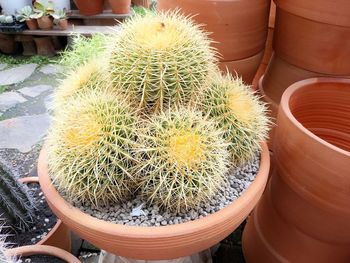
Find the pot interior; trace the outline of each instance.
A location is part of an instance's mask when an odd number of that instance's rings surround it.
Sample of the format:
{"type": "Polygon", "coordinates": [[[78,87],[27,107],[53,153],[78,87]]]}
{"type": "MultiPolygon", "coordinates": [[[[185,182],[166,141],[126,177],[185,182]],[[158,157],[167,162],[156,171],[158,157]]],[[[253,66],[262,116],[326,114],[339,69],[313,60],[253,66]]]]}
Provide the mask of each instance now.
{"type": "Polygon", "coordinates": [[[346,151],[350,151],[350,81],[347,83],[333,82],[316,82],[308,84],[297,90],[292,95],[289,102],[289,105],[291,112],[297,120],[299,122],[307,129],[317,136],[331,144],[336,146],[346,151]]]}

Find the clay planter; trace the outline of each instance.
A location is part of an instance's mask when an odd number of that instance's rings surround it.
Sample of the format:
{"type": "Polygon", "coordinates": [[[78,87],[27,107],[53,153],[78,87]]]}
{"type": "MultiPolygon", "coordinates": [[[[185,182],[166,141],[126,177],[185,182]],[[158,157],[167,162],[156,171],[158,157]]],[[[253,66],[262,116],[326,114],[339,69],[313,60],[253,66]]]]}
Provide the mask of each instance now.
{"type": "Polygon", "coordinates": [[[350,80],[346,79],[320,78],[314,78],[295,83],[285,91],[280,104],[274,147],[275,171],[270,180],[269,185],[257,207],[254,211],[247,224],[243,235],[243,250],[247,262],[271,263],[278,262],[315,262],[319,263],[334,262],[348,262],[350,257],[350,192],[349,188],[350,182],[349,172],[350,168],[350,80]]]}
{"type": "Polygon", "coordinates": [[[350,53],[350,25],[347,27],[313,21],[287,12],[277,7],[276,22],[273,45],[275,53],[281,58],[298,67],[308,70],[325,74],[344,75],[350,75],[350,65],[349,61],[350,53]]]}
{"type": "Polygon", "coordinates": [[[270,4],[270,0],[203,0],[199,2],[198,0],[158,0],[157,6],[158,10],[166,10],[180,8],[182,13],[189,15],[196,15],[193,19],[197,22],[204,25],[206,30],[213,33],[209,36],[218,43],[213,45],[217,47],[219,52],[222,56],[222,61],[228,61],[239,60],[247,58],[257,54],[264,49],[267,35],[268,27],[270,4]]]}
{"type": "Polygon", "coordinates": [[[34,37],[34,40],[36,44],[37,50],[37,54],[43,56],[54,56],[56,53],[51,37],[47,36],[45,37],[34,37]]]}
{"type": "Polygon", "coordinates": [[[30,30],[34,30],[38,29],[38,23],[36,19],[29,19],[31,20],[26,20],[26,24],[27,26],[30,30]]]}
{"type": "Polygon", "coordinates": [[[15,41],[15,37],[12,35],[4,34],[0,33],[0,51],[6,54],[11,54],[16,52],[17,50],[18,45],[17,44],[15,41]]]}
{"type": "Polygon", "coordinates": [[[111,7],[113,13],[118,14],[128,14],[130,12],[131,0],[108,0],[109,3],[111,7]]]}
{"type": "Polygon", "coordinates": [[[220,211],[197,220],[177,225],[164,226],[160,227],[140,227],[115,224],[94,218],[82,212],[65,201],[56,190],[48,174],[47,157],[47,153],[45,147],[41,151],[38,164],[38,172],[43,191],[50,206],[57,216],[78,235],[96,246],[113,254],[130,258],[149,260],[157,260],[177,258],[190,255],[209,248],[223,239],[239,226],[242,221],[247,217],[258,201],[266,185],[269,169],[270,162],[268,148],[264,142],[261,159],[260,169],[255,180],[247,190],[233,203],[220,211]]]}
{"type": "Polygon", "coordinates": [[[49,30],[53,28],[53,21],[52,17],[51,17],[47,15],[45,16],[43,16],[37,19],[38,24],[39,28],[45,30],[49,30]]]}
{"type": "Polygon", "coordinates": [[[66,19],[60,19],[58,23],[58,26],[60,30],[66,30],[68,27],[68,20],[66,19]]]}
{"type": "Polygon", "coordinates": [[[41,245],[29,245],[31,246],[26,246],[10,249],[6,252],[6,255],[10,257],[24,257],[36,255],[45,255],[52,256],[70,263],[80,263],[80,261],[75,257],[66,251],[58,248],[56,247],[41,245]]]}
{"type": "Polygon", "coordinates": [[[82,15],[86,15],[87,16],[99,14],[103,12],[103,8],[104,0],[74,0],[74,2],[82,15]]]}
{"type": "Polygon", "coordinates": [[[141,6],[145,8],[150,8],[151,2],[151,0],[132,0],[132,3],[137,6],[141,6]]]}
{"type": "Polygon", "coordinates": [[[234,77],[237,74],[242,77],[243,81],[248,84],[252,83],[253,80],[261,61],[264,53],[263,51],[253,56],[245,59],[232,61],[225,62],[221,62],[219,63],[219,67],[225,74],[228,70],[234,77]]]}
{"type": "MultiPolygon", "coordinates": [[[[64,225],[60,219],[57,219],[57,221],[55,225],[49,233],[42,239],[37,243],[34,245],[40,245],[53,246],[62,249],[66,251],[70,251],[71,249],[71,241],[70,230],[64,225]]],[[[37,177],[28,177],[24,178],[21,178],[19,181],[26,184],[31,183],[39,183],[39,178],[37,177]]]]}

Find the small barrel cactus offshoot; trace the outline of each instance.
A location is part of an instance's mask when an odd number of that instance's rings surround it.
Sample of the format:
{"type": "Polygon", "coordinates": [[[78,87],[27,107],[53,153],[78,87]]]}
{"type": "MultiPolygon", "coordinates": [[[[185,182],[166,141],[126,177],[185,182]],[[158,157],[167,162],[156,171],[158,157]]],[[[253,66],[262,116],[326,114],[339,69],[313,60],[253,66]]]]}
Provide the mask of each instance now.
{"type": "Polygon", "coordinates": [[[131,152],[135,143],[137,117],[126,101],[113,94],[103,91],[92,90],[80,94],[66,104],[54,118],[53,129],[49,132],[48,139],[49,155],[48,153],[49,172],[58,189],[67,193],[67,197],[78,202],[87,202],[97,205],[126,199],[134,190],[134,180],[132,170],[134,159],[131,152]]]}
{"type": "Polygon", "coordinates": [[[11,171],[5,167],[0,166],[0,218],[8,224],[13,227],[17,227],[21,229],[25,229],[29,224],[32,220],[33,213],[35,208],[34,201],[28,192],[26,186],[17,181],[11,171]]]}
{"type": "Polygon", "coordinates": [[[267,107],[254,93],[249,86],[245,85],[239,77],[234,78],[229,74],[223,76],[219,72],[213,75],[209,85],[204,93],[202,103],[204,112],[217,122],[219,128],[225,131],[224,136],[229,143],[229,149],[231,156],[231,161],[235,165],[243,165],[253,157],[260,148],[260,143],[267,138],[270,124],[270,120],[267,116],[267,107]]]}
{"type": "Polygon", "coordinates": [[[201,88],[213,66],[215,61],[215,52],[210,46],[210,41],[206,33],[202,31],[201,27],[193,23],[190,19],[175,12],[155,14],[149,13],[144,16],[137,15],[120,26],[121,28],[111,40],[110,49],[111,56],[109,66],[114,84],[121,87],[127,94],[131,94],[139,107],[150,113],[167,109],[173,105],[182,105],[190,102],[197,90],[201,88]]]}
{"type": "Polygon", "coordinates": [[[141,166],[138,174],[140,178],[139,185],[143,196],[147,197],[151,204],[157,204],[167,209],[174,211],[178,211],[185,209],[197,208],[203,201],[208,201],[217,193],[225,179],[228,165],[228,157],[227,144],[222,136],[222,131],[216,128],[214,122],[202,118],[202,113],[191,110],[181,109],[155,115],[148,121],[144,125],[139,134],[140,146],[143,147],[136,152],[141,166]]]}

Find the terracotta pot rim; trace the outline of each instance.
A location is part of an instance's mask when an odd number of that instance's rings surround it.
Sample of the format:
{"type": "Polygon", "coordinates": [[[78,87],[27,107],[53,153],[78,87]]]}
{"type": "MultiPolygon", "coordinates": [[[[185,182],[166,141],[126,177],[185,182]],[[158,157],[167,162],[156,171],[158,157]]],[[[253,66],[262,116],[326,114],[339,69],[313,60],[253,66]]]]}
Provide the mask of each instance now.
{"type": "Polygon", "coordinates": [[[251,197],[262,188],[264,188],[267,182],[270,163],[269,151],[266,142],[263,142],[262,145],[260,166],[256,178],[240,197],[228,206],[215,213],[197,220],[175,225],[155,227],[132,226],[117,224],[95,218],[85,213],[68,203],[58,192],[52,184],[52,182],[47,172],[46,152],[47,150],[45,144],[41,152],[39,158],[38,167],[39,177],[40,181],[45,182],[43,189],[44,195],[49,196],[48,200],[54,200],[54,205],[57,207],[61,207],[61,211],[64,211],[72,221],[83,222],[85,227],[96,231],[100,231],[103,229],[108,229],[108,233],[111,235],[125,236],[129,238],[151,239],[163,237],[167,238],[174,236],[180,236],[193,231],[208,227],[208,225],[214,225],[226,218],[236,214],[251,201],[251,197]]]}
{"type": "Polygon", "coordinates": [[[230,60],[221,60],[219,57],[219,61],[224,63],[235,62],[244,62],[246,60],[250,60],[256,57],[258,57],[262,56],[265,50],[266,49],[262,49],[262,50],[255,54],[251,56],[243,58],[230,60]]]}
{"type": "Polygon", "coordinates": [[[294,116],[291,111],[289,106],[289,102],[294,93],[304,88],[308,85],[318,83],[331,83],[333,82],[350,84],[350,79],[333,78],[325,77],[317,77],[315,78],[311,78],[299,81],[293,84],[287,88],[283,94],[281,99],[280,108],[291,122],[303,133],[307,136],[318,142],[322,145],[335,151],[346,156],[350,156],[350,152],[340,148],[324,140],[313,133],[302,125],[294,116]]]}
{"type": "MultiPolygon", "coordinates": [[[[53,227],[44,238],[43,238],[38,242],[34,245],[45,245],[45,244],[55,233],[60,227],[63,223],[62,222],[58,217],[56,223],[53,227]]],[[[38,183],[40,187],[39,177],[35,176],[37,177],[33,176],[35,177],[27,177],[21,178],[18,180],[22,183],[27,183],[25,184],[32,183],[38,183]]]]}
{"type": "Polygon", "coordinates": [[[24,246],[16,248],[10,249],[6,252],[6,255],[11,257],[14,256],[23,256],[42,255],[46,255],[55,257],[66,261],[70,263],[81,263],[78,259],[68,252],[62,249],[56,247],[44,245],[27,245],[29,246],[24,246]]]}

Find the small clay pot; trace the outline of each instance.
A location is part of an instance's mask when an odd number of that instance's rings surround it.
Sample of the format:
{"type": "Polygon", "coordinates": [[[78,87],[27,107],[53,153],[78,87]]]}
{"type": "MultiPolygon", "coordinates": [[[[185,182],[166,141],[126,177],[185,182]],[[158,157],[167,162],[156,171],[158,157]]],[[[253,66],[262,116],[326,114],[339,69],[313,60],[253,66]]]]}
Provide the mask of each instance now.
{"type": "Polygon", "coordinates": [[[45,15],[47,16],[43,16],[37,19],[38,25],[39,28],[45,30],[49,30],[53,28],[53,18],[51,16],[45,15]]]}
{"type": "Polygon", "coordinates": [[[268,186],[261,200],[248,221],[243,236],[243,249],[245,257],[247,263],[315,262],[319,263],[338,262],[348,262],[350,257],[349,243],[350,239],[350,196],[349,192],[350,178],[349,174],[350,168],[350,79],[315,78],[297,82],[288,88],[283,94],[279,110],[275,134],[273,151],[275,162],[275,169],[268,186]]]}
{"type": "Polygon", "coordinates": [[[109,2],[113,13],[118,14],[128,14],[130,12],[131,0],[108,0],[109,2]]]}
{"type": "Polygon", "coordinates": [[[15,40],[15,36],[13,35],[4,34],[0,33],[0,51],[6,54],[11,54],[16,52],[18,47],[18,46],[15,40]]]}
{"type": "Polygon", "coordinates": [[[74,0],[74,2],[79,10],[80,13],[87,16],[99,14],[103,12],[104,0],[74,0]]]}
{"type": "MultiPolygon", "coordinates": [[[[53,246],[62,249],[69,252],[71,251],[71,234],[69,229],[64,225],[60,219],[57,219],[57,222],[49,233],[37,243],[34,245],[38,245],[53,246]]],[[[19,179],[20,182],[28,184],[31,183],[39,183],[39,178],[37,177],[27,177],[19,179]]]]}
{"type": "Polygon", "coordinates": [[[66,19],[60,19],[58,22],[58,26],[60,30],[66,30],[68,27],[68,20],[66,19]]]}
{"type": "Polygon", "coordinates": [[[186,15],[194,15],[193,20],[200,24],[204,25],[205,30],[212,33],[210,37],[216,42],[212,44],[218,50],[221,55],[221,61],[225,62],[246,59],[259,53],[264,50],[268,28],[270,5],[271,0],[215,0],[200,0],[200,4],[198,0],[158,0],[157,5],[157,9],[161,11],[168,10],[172,10],[180,8],[180,12],[186,15]]]}
{"type": "Polygon", "coordinates": [[[30,30],[34,30],[38,29],[38,23],[36,19],[29,19],[31,20],[26,20],[26,24],[27,26],[30,30]]]}
{"type": "Polygon", "coordinates": [[[32,256],[37,255],[46,255],[54,257],[70,263],[80,263],[80,260],[79,260],[71,254],[64,250],[60,249],[56,247],[43,245],[31,245],[27,246],[24,246],[7,250],[5,254],[9,257],[15,257],[15,258],[32,256]]]}
{"type": "Polygon", "coordinates": [[[149,8],[151,4],[151,0],[132,0],[132,3],[137,6],[141,6],[145,8],[149,8]]]}
{"type": "Polygon", "coordinates": [[[255,180],[243,194],[231,204],[217,212],[197,220],[176,225],[171,225],[159,227],[147,227],[131,226],[116,224],[98,219],[84,213],[78,208],[74,207],[61,197],[55,188],[48,173],[47,154],[47,149],[45,145],[40,154],[38,165],[38,172],[41,184],[45,197],[54,213],[78,235],[96,246],[110,253],[117,255],[136,259],[151,260],[157,260],[172,259],[190,255],[206,249],[216,244],[233,232],[248,215],[257,203],[264,190],[268,177],[270,162],[269,152],[265,142],[262,147],[260,168],[255,180]]]}
{"type": "Polygon", "coordinates": [[[34,37],[34,40],[36,44],[37,50],[38,55],[45,56],[54,56],[56,53],[51,37],[47,36],[42,36],[40,37],[34,37]]]}

